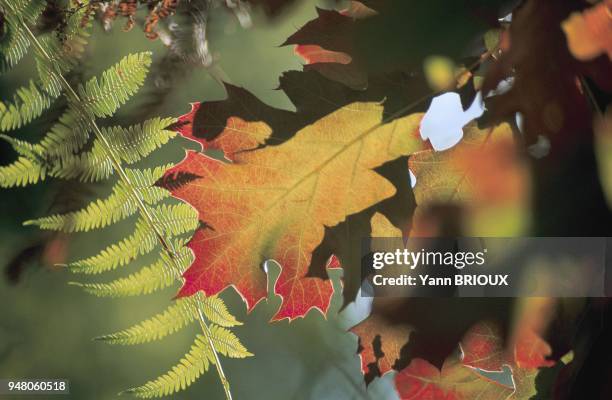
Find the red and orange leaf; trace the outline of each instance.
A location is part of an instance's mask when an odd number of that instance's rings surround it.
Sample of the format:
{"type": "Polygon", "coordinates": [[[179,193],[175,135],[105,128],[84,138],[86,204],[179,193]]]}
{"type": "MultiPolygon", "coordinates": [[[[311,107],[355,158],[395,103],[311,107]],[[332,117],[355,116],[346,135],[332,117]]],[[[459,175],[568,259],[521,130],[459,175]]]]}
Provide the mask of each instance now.
{"type": "MultiPolygon", "coordinates": [[[[439,233],[439,213],[430,216],[430,208],[443,205],[457,207],[461,207],[460,221],[463,227],[469,226],[473,235],[484,236],[495,234],[496,221],[486,222],[489,215],[504,216],[520,221],[519,216],[526,218],[530,192],[529,182],[530,178],[526,165],[518,154],[511,127],[507,122],[487,129],[479,129],[473,122],[464,127],[464,137],[456,146],[444,151],[427,150],[416,153],[409,158],[409,167],[417,179],[414,191],[417,206],[413,223],[412,236],[434,236],[439,233]]],[[[521,225],[517,223],[515,229],[520,229],[521,225]]]]}
{"type": "Polygon", "coordinates": [[[524,368],[534,368],[549,367],[554,365],[554,361],[545,358],[553,353],[550,345],[532,330],[528,328],[524,328],[520,330],[515,343],[515,353],[514,355],[517,366],[524,368]]]}
{"type": "Polygon", "coordinates": [[[223,134],[211,139],[196,136],[194,133],[194,127],[196,115],[200,110],[201,103],[192,103],[190,112],[180,117],[175,125],[175,129],[184,137],[196,141],[201,144],[203,149],[217,149],[222,151],[230,160],[235,152],[243,150],[252,149],[263,143],[270,135],[270,128],[264,122],[247,122],[238,117],[230,117],[225,120],[213,121],[215,108],[207,112],[205,116],[209,118],[208,124],[218,127],[222,130],[223,134]]]}
{"type": "Polygon", "coordinates": [[[327,50],[317,45],[297,45],[294,50],[296,54],[302,58],[306,63],[305,70],[315,70],[323,76],[330,80],[340,82],[350,88],[357,90],[365,90],[368,86],[367,77],[361,69],[352,62],[352,57],[345,53],[336,51],[327,50]]]}
{"type": "Polygon", "coordinates": [[[348,54],[341,52],[327,50],[317,45],[296,45],[294,51],[299,56],[308,64],[323,63],[329,63],[348,64],[353,60],[348,54]]]}
{"type": "MultiPolygon", "coordinates": [[[[499,330],[489,323],[480,323],[470,330],[461,343],[462,356],[449,356],[440,371],[428,362],[418,358],[412,360],[408,367],[399,372],[395,379],[397,390],[402,400],[415,399],[426,399],[437,400],[442,399],[457,400],[480,399],[484,400],[511,399],[529,399],[536,393],[535,380],[539,367],[551,365],[548,361],[544,364],[518,365],[517,359],[526,356],[520,353],[525,349],[522,345],[511,349],[503,345],[499,330]],[[496,373],[504,374],[508,367],[512,374],[512,387],[491,376],[496,373]]],[[[524,340],[537,339],[545,344],[543,340],[537,337],[525,337],[524,340]]]]}
{"type": "Polygon", "coordinates": [[[358,90],[365,90],[368,86],[368,75],[361,62],[357,61],[350,55],[354,46],[353,40],[354,20],[361,18],[368,18],[376,13],[359,2],[353,2],[348,8],[341,12],[317,9],[318,18],[310,21],[286,40],[284,45],[295,45],[295,53],[307,63],[305,69],[314,70],[329,79],[343,84],[350,88],[358,90]]]}
{"type": "Polygon", "coordinates": [[[361,361],[361,368],[364,375],[374,377],[383,375],[393,369],[395,364],[400,358],[402,348],[407,342],[411,329],[405,326],[391,326],[381,319],[375,316],[371,316],[354,327],[350,329],[359,339],[360,349],[359,354],[361,361]],[[382,341],[382,337],[394,339],[382,341]]]}
{"type": "MultiPolygon", "coordinates": [[[[359,339],[359,347],[358,352],[361,362],[361,369],[367,384],[377,376],[381,376],[394,369],[401,357],[401,351],[407,342],[412,328],[406,325],[392,325],[374,313],[350,329],[359,339]]],[[[375,212],[370,219],[371,233],[372,237],[402,238],[402,231],[393,225],[383,214],[375,212]]]]}
{"type": "MultiPolygon", "coordinates": [[[[221,133],[213,138],[195,138],[206,147],[222,148],[230,163],[211,158],[195,151],[189,151],[182,162],[168,171],[159,184],[171,190],[174,196],[187,202],[199,211],[199,217],[203,224],[196,232],[189,245],[196,255],[194,263],[184,274],[185,282],[178,296],[189,296],[200,290],[211,296],[233,285],[245,300],[249,309],[266,297],[266,275],[262,268],[263,261],[276,260],[282,268],[273,291],[282,297],[281,305],[273,320],[302,317],[313,307],[325,312],[329,306],[332,288],[329,282],[319,278],[306,277],[314,250],[322,242],[325,227],[332,227],[345,220],[348,215],[357,213],[395,194],[395,187],[373,169],[387,162],[421,149],[418,127],[421,115],[416,114],[382,125],[383,106],[375,103],[352,103],[298,131],[292,138],[277,146],[266,146],[253,150],[255,144],[264,142],[272,131],[265,123],[230,117],[221,133]]],[[[183,136],[193,138],[187,124],[180,129],[183,136]]]]}
{"type": "Polygon", "coordinates": [[[410,365],[395,376],[396,388],[401,399],[406,400],[470,400],[474,399],[487,400],[506,400],[512,395],[513,389],[507,386],[481,376],[474,370],[464,365],[456,357],[446,361],[441,371],[426,361],[417,358],[411,361],[410,365]]]}
{"type": "Polygon", "coordinates": [[[514,345],[514,359],[516,364],[522,368],[533,368],[550,367],[554,365],[555,361],[547,359],[553,354],[551,346],[540,336],[545,334],[553,317],[557,303],[557,299],[542,297],[531,297],[519,300],[517,305],[516,320],[512,341],[514,345]]]}
{"type": "Polygon", "coordinates": [[[475,123],[470,123],[464,130],[464,138],[455,146],[445,151],[425,150],[414,154],[409,160],[409,167],[416,177],[416,183],[414,190],[416,201],[419,206],[438,203],[445,203],[476,199],[503,198],[508,194],[507,183],[500,175],[511,161],[503,162],[506,158],[513,158],[512,133],[511,127],[506,123],[487,129],[479,129],[475,123]],[[494,144],[502,144],[499,148],[494,144]]]}
{"type": "Polygon", "coordinates": [[[588,60],[596,57],[603,53],[607,54],[608,58],[612,60],[612,0],[604,0],[581,13],[579,12],[573,13],[561,24],[567,38],[569,51],[579,60],[588,60]]]}
{"type": "Polygon", "coordinates": [[[466,336],[462,342],[462,349],[464,353],[463,365],[488,371],[500,371],[505,364],[511,368],[515,387],[512,399],[528,399],[536,393],[535,378],[538,372],[538,368],[551,366],[555,363],[545,359],[550,353],[550,346],[537,335],[533,334],[526,335],[527,331],[522,329],[518,331],[518,337],[508,346],[504,346],[498,329],[491,324],[481,323],[474,327],[466,336]],[[529,340],[532,344],[528,345],[529,340]]]}

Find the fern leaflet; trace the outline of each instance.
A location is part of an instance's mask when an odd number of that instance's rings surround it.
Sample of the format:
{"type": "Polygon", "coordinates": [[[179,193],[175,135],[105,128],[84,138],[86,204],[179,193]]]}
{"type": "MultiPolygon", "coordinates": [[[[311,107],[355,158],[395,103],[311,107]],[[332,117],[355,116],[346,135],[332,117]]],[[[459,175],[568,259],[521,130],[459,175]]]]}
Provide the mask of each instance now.
{"type": "Polygon", "coordinates": [[[184,389],[190,385],[200,376],[208,370],[210,364],[216,362],[206,338],[202,335],[197,335],[195,340],[188,353],[170,371],[154,380],[148,382],[142,386],[126,390],[124,393],[132,394],[140,398],[151,398],[167,396],[184,389]]]}

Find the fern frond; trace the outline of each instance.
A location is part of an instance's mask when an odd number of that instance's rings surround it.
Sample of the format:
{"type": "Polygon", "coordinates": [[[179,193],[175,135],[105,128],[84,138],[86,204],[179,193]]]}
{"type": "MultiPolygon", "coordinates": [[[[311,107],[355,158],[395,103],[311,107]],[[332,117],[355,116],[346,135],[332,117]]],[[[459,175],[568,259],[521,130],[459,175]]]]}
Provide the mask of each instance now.
{"type": "Polygon", "coordinates": [[[24,186],[36,183],[40,180],[44,179],[47,173],[46,168],[36,161],[34,161],[27,157],[21,156],[14,163],[0,167],[0,187],[7,188],[17,186],[24,186]]]}
{"type": "MultiPolygon", "coordinates": [[[[69,109],[52,127],[39,143],[33,144],[4,135],[0,136],[11,144],[14,149],[26,159],[20,159],[13,163],[6,166],[0,167],[0,187],[6,187],[19,186],[36,183],[45,179],[47,175],[51,176],[62,177],[62,171],[66,177],[79,174],[76,170],[79,165],[76,159],[80,160],[79,156],[71,153],[79,150],[87,141],[90,128],[87,119],[69,109]],[[59,167],[63,159],[66,164],[75,165],[72,169],[59,167]]],[[[110,160],[102,159],[90,161],[98,163],[96,168],[91,167],[87,170],[98,175],[88,179],[93,180],[109,176],[111,172],[110,160]]]]}
{"type": "MultiPolygon", "coordinates": [[[[61,40],[56,34],[47,35],[44,39],[48,41],[42,45],[47,49],[47,55],[51,58],[51,62],[62,74],[71,70],[76,66],[83,55],[91,32],[92,25],[90,16],[93,15],[93,9],[76,5],[75,8],[70,8],[66,11],[69,14],[62,32],[62,36],[61,40]]],[[[48,60],[40,60],[44,64],[48,64],[48,60]]],[[[45,81],[41,76],[41,81],[45,81]]]]}
{"type": "Polygon", "coordinates": [[[127,102],[131,97],[143,84],[151,62],[151,52],[141,52],[143,53],[131,54],[123,58],[120,62],[104,72],[99,82],[95,77],[90,80],[83,86],[79,86],[78,91],[83,107],[97,117],[105,117],[112,116],[119,107],[127,102]]]}
{"type": "Polygon", "coordinates": [[[89,294],[99,297],[122,297],[135,296],[152,293],[158,290],[171,286],[176,283],[176,279],[174,275],[168,271],[166,266],[165,261],[158,261],[148,266],[144,267],[138,272],[131,274],[124,278],[120,278],[107,283],[81,283],[71,282],[70,284],[82,287],[89,294]]]}
{"type": "Polygon", "coordinates": [[[62,114],[57,122],[55,123],[38,144],[40,156],[51,161],[63,158],[66,158],[80,150],[87,143],[91,129],[90,123],[87,118],[70,106],[67,111],[62,114]]]}
{"type": "Polygon", "coordinates": [[[176,135],[176,131],[166,129],[177,120],[173,118],[154,118],[146,121],[142,124],[132,126],[128,128],[116,127],[102,129],[104,136],[108,138],[112,148],[121,159],[128,164],[132,164],[139,161],[164,144],[176,135]]]}
{"type": "MultiPolygon", "coordinates": [[[[153,185],[168,167],[150,170],[126,169],[125,164],[137,163],[176,135],[166,128],[176,120],[155,118],[131,127],[100,128],[95,118],[112,116],[143,84],[152,59],[149,52],[129,55],[103,73],[100,79],[93,78],[75,90],[64,75],[75,66],[85,47],[91,26],[82,22],[93,8],[67,5],[70,16],[63,30],[64,36],[61,40],[51,34],[36,35],[31,28],[48,2],[41,0],[0,0],[3,15],[7,17],[8,32],[0,38],[0,69],[10,68],[18,63],[32,44],[39,79],[17,90],[11,101],[0,102],[0,132],[22,127],[39,116],[63,93],[69,108],[39,143],[31,143],[0,134],[19,154],[17,161],[9,165],[0,167],[0,187],[21,186],[51,177],[95,181],[108,178],[116,171],[119,180],[107,198],[94,201],[82,209],[65,214],[58,214],[26,222],[43,228],[68,232],[83,231],[108,226],[139,212],[139,218],[132,233],[118,242],[107,247],[98,254],[69,264],[71,271],[92,274],[112,270],[156,249],[162,250],[157,261],[135,273],[107,283],[81,284],[87,292],[100,296],[129,296],[153,292],[174,283],[192,261],[194,255],[184,244],[183,234],[195,230],[199,222],[196,210],[184,203],[172,205],[158,204],[170,194],[165,190],[153,185]],[[86,144],[92,144],[88,151],[82,151],[86,144]]],[[[128,391],[140,397],[154,397],[184,389],[209,368],[211,363],[215,364],[227,398],[231,398],[228,382],[220,365],[217,351],[230,357],[245,357],[251,355],[232,332],[222,327],[239,325],[218,297],[204,298],[200,295],[179,300],[162,313],[123,331],[99,339],[113,343],[129,344],[142,343],[165,337],[197,319],[204,335],[198,335],[190,350],[181,361],[166,374],[140,387],[128,391]],[[209,326],[207,319],[218,324],[209,326]]]]}
{"type": "Polygon", "coordinates": [[[28,142],[14,138],[10,136],[4,134],[0,134],[0,138],[3,139],[10,144],[13,149],[20,155],[31,159],[37,157],[37,150],[35,146],[28,142]]]}
{"type": "MultiPolygon", "coordinates": [[[[36,66],[42,89],[52,97],[55,98],[61,94],[62,89],[61,82],[53,70],[54,66],[52,67],[39,56],[35,58],[36,66]]],[[[40,38],[40,41],[45,48],[51,53],[58,51],[56,42],[57,38],[48,35],[40,38]]]]}
{"type": "Polygon", "coordinates": [[[214,324],[225,327],[229,327],[241,325],[243,324],[235,318],[232,314],[231,315],[222,299],[215,295],[216,296],[211,296],[205,297],[201,303],[201,307],[205,317],[214,324]]]}
{"type": "Polygon", "coordinates": [[[188,353],[170,371],[154,380],[148,382],[142,386],[126,390],[124,393],[132,394],[140,398],[150,398],[166,396],[185,389],[189,386],[200,376],[208,370],[210,363],[215,364],[215,359],[213,354],[206,339],[203,335],[197,335],[195,340],[188,353]]]}
{"type": "MultiPolygon", "coordinates": [[[[189,386],[201,375],[208,370],[209,364],[215,364],[215,357],[205,336],[198,334],[190,350],[183,359],[167,373],[152,381],[147,382],[145,385],[125,391],[125,393],[129,393],[141,398],[150,398],[166,396],[170,395],[180,390],[184,390],[189,386]]],[[[244,358],[252,355],[244,347],[235,335],[228,330],[218,326],[212,325],[209,331],[211,340],[216,350],[222,354],[234,358],[244,358]]]]}
{"type": "Polygon", "coordinates": [[[57,214],[33,220],[25,221],[23,225],[37,225],[40,229],[61,231],[66,232],[73,232],[88,231],[111,225],[132,215],[137,211],[137,206],[134,201],[130,198],[130,192],[125,191],[125,186],[121,181],[115,186],[111,195],[104,199],[98,199],[87,205],[84,209],[66,214],[57,214]]]}
{"type": "Polygon", "coordinates": [[[138,190],[145,202],[149,204],[155,204],[164,199],[170,196],[170,193],[165,189],[155,186],[154,185],[165,173],[172,164],[160,166],[151,169],[145,169],[143,170],[139,169],[125,168],[126,175],[134,188],[138,190]]]}
{"type": "Polygon", "coordinates": [[[12,8],[16,14],[20,16],[27,23],[33,23],[40,15],[45,8],[47,3],[43,0],[12,0],[12,8]]]}
{"type": "MultiPolygon", "coordinates": [[[[156,233],[142,217],[137,221],[135,230],[131,235],[117,243],[109,246],[98,254],[94,256],[68,264],[73,272],[91,274],[96,274],[123,266],[142,255],[147,254],[155,248],[158,238],[156,233]]],[[[193,208],[183,203],[170,205],[163,204],[151,210],[152,214],[158,216],[161,230],[168,236],[176,236],[194,230],[197,226],[198,222],[193,208]]]]}
{"type": "MultiPolygon", "coordinates": [[[[127,164],[132,164],[139,161],[164,144],[171,138],[175,136],[175,132],[165,129],[175,120],[171,118],[153,118],[140,125],[135,125],[126,129],[121,127],[103,128],[102,133],[112,144],[112,148],[120,159],[127,164]]],[[[105,146],[100,140],[96,139],[93,143],[92,148],[87,152],[76,155],[69,155],[60,160],[53,169],[51,175],[64,179],[78,179],[85,182],[97,181],[108,178],[112,173],[112,162],[107,156],[105,146]]]]}
{"type": "Polygon", "coordinates": [[[152,251],[157,243],[157,237],[155,233],[147,223],[143,219],[139,219],[136,224],[136,227],[133,233],[119,242],[109,246],[96,255],[91,257],[74,262],[69,264],[69,268],[75,273],[96,274],[111,270],[124,265],[137,258],[152,251]]]}
{"type": "MultiPolygon", "coordinates": [[[[131,191],[123,181],[119,181],[114,186],[110,195],[104,199],[97,199],[81,210],[63,214],[57,214],[33,220],[25,221],[23,225],[37,225],[40,229],[70,232],[88,231],[108,226],[118,222],[136,213],[139,207],[132,196],[131,191]]],[[[146,202],[153,204],[169,196],[164,189],[152,186],[163,174],[163,168],[156,168],[136,172],[132,170],[131,175],[135,178],[135,187],[141,191],[146,202]]]]}
{"type": "Polygon", "coordinates": [[[108,178],[114,173],[112,161],[107,155],[103,146],[94,146],[91,151],[75,155],[70,155],[60,159],[55,163],[50,171],[51,176],[62,179],[77,179],[82,182],[97,182],[108,178]]]}
{"type": "Polygon", "coordinates": [[[173,237],[195,230],[199,224],[197,211],[191,206],[185,203],[179,203],[170,205],[163,204],[151,210],[153,215],[156,217],[158,226],[166,236],[173,237]]]}
{"type": "Polygon", "coordinates": [[[30,43],[26,35],[19,27],[18,22],[11,17],[6,17],[6,26],[4,36],[0,42],[0,72],[5,72],[13,67],[24,57],[28,50],[30,43]]]}
{"type": "Polygon", "coordinates": [[[7,131],[19,128],[41,115],[43,111],[49,108],[53,99],[45,93],[41,91],[34,81],[30,81],[29,86],[23,86],[17,90],[12,102],[0,102],[0,131],[7,131]]]}
{"type": "Polygon", "coordinates": [[[211,340],[213,343],[214,347],[217,351],[225,356],[232,358],[245,358],[253,355],[252,353],[248,352],[244,346],[236,336],[229,330],[223,327],[211,324],[209,328],[211,340]]]}
{"type": "Polygon", "coordinates": [[[27,53],[30,43],[27,36],[20,26],[17,16],[23,18],[26,23],[33,23],[45,8],[46,2],[39,0],[17,0],[13,2],[13,8],[16,13],[4,11],[4,15],[6,22],[5,31],[0,41],[0,72],[3,72],[15,66],[23,57],[27,53]]]}
{"type": "MultiPolygon", "coordinates": [[[[124,278],[120,278],[107,283],[71,283],[80,286],[87,292],[98,297],[122,297],[135,296],[152,293],[159,290],[169,287],[176,283],[176,277],[167,267],[169,261],[166,255],[162,252],[159,259],[151,265],[144,267],[136,273],[131,274],[124,278]]],[[[181,248],[177,257],[177,262],[184,271],[192,262],[194,256],[188,248],[175,246],[181,248]]],[[[230,313],[229,317],[233,318],[230,313]]]]}
{"type": "MultiPolygon", "coordinates": [[[[36,62],[40,78],[38,82],[30,81],[29,85],[22,87],[17,90],[12,102],[0,102],[0,131],[7,131],[20,128],[42,114],[61,93],[61,84],[49,63],[42,55],[37,53],[36,62]]],[[[81,27],[80,20],[86,11],[82,10],[71,15],[67,23],[66,39],[63,43],[51,33],[38,39],[47,50],[47,54],[53,54],[53,68],[57,68],[63,73],[68,72],[76,65],[76,61],[82,54],[90,34],[90,24],[81,27]]],[[[26,53],[29,46],[29,40],[15,17],[9,13],[7,17],[7,30],[6,37],[0,43],[0,71],[13,67],[26,53]]],[[[33,23],[45,7],[46,1],[34,0],[30,2],[16,2],[13,6],[18,7],[25,21],[33,23]]]]}
{"type": "Polygon", "coordinates": [[[111,344],[128,345],[140,344],[158,340],[178,331],[197,319],[197,311],[196,311],[193,298],[182,298],[177,300],[172,304],[163,312],[152,317],[129,328],[116,333],[103,336],[96,338],[96,340],[104,341],[111,344]]]}

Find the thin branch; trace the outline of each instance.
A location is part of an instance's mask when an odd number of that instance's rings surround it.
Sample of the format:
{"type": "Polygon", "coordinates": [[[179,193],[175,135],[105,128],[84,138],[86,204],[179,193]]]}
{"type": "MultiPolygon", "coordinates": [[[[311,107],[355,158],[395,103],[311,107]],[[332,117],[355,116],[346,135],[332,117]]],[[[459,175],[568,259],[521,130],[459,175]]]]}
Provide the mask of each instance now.
{"type": "Polygon", "coordinates": [[[603,111],[600,107],[595,96],[583,75],[579,77],[579,78],[581,85],[585,92],[594,109],[599,116],[603,116],[603,111]]]}
{"type": "MultiPolygon", "coordinates": [[[[405,106],[399,109],[395,112],[385,117],[379,122],[363,132],[360,136],[365,136],[371,133],[386,123],[390,122],[396,118],[400,117],[419,105],[423,102],[448,91],[443,89],[431,92],[419,98],[405,106]]],[[[482,54],[479,59],[467,67],[466,70],[456,75],[453,82],[453,87],[457,86],[462,75],[466,73],[466,71],[471,72],[495,53],[499,49],[497,47],[482,54]]]]}

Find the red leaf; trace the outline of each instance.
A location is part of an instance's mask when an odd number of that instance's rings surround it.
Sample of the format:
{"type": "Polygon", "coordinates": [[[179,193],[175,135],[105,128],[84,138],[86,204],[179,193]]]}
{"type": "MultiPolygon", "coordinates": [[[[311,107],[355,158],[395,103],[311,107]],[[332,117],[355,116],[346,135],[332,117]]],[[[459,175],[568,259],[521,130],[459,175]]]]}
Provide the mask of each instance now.
{"type": "MultiPolygon", "coordinates": [[[[389,124],[380,125],[384,108],[376,103],[353,103],[303,128],[282,144],[274,146],[264,145],[273,132],[271,126],[256,116],[250,115],[250,120],[210,111],[222,108],[221,102],[193,107],[192,112],[180,119],[179,128],[184,136],[201,143],[204,148],[220,148],[230,162],[224,162],[190,150],[181,163],[167,171],[160,184],[170,189],[174,196],[187,202],[197,209],[204,226],[197,230],[189,244],[196,256],[194,263],[184,274],[185,283],[178,296],[189,296],[202,289],[207,295],[215,294],[233,285],[246,301],[249,310],[267,296],[267,280],[261,264],[267,260],[275,260],[282,267],[273,292],[282,297],[282,303],[273,320],[302,317],[313,307],[325,313],[328,309],[333,289],[328,280],[307,276],[315,249],[322,243],[325,228],[340,224],[349,215],[358,213],[392,196],[395,192],[394,185],[373,170],[383,164],[420,149],[422,142],[415,133],[420,119],[419,114],[398,119],[389,124]],[[217,119],[196,124],[201,115],[217,119]],[[352,170],[352,179],[346,179],[346,170],[352,170]],[[219,115],[224,117],[226,125],[220,125],[219,115]],[[210,132],[213,126],[220,132],[210,132]]],[[[262,113],[269,114],[269,107],[262,113]]]]}

